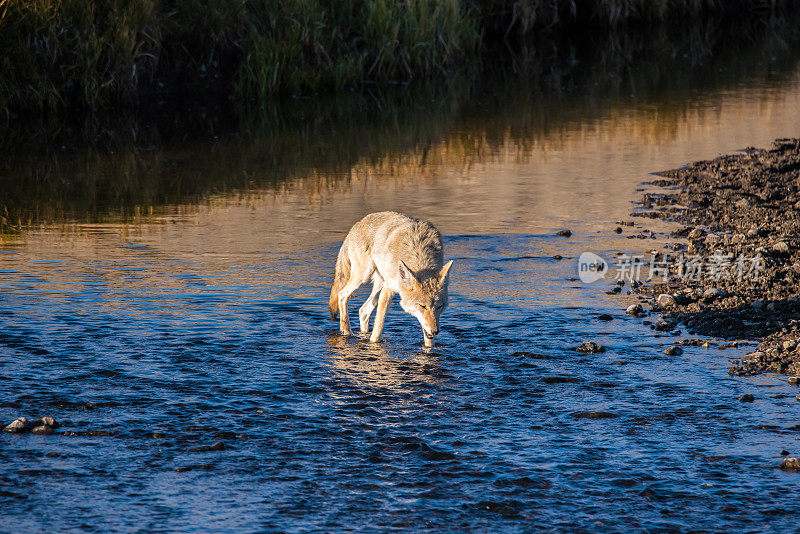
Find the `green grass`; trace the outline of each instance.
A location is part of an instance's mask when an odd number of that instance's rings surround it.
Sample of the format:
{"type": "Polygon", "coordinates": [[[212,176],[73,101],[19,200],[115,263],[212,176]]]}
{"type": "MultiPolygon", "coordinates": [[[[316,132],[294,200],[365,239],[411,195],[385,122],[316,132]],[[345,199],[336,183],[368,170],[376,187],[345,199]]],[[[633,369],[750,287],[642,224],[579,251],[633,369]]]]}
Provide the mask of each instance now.
{"type": "Polygon", "coordinates": [[[618,32],[644,25],[660,29],[688,19],[742,20],[765,24],[798,5],[797,0],[289,0],[0,0],[0,112],[7,117],[25,111],[41,112],[112,109],[164,94],[199,93],[262,103],[277,95],[341,91],[374,82],[384,83],[445,76],[464,65],[479,62],[489,51],[522,60],[562,41],[564,36],[618,32]]]}

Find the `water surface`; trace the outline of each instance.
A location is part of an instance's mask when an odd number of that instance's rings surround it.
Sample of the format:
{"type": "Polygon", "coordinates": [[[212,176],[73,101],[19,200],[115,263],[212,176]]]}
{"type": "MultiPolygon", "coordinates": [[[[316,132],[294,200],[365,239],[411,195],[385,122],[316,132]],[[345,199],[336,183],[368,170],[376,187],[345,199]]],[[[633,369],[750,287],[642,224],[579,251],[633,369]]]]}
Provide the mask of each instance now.
{"type": "Polygon", "coordinates": [[[81,155],[5,168],[5,180],[43,177],[58,192],[57,183],[133,183],[131,201],[125,188],[81,196],[17,191],[17,214],[31,223],[0,236],[0,421],[51,414],[69,431],[104,430],[110,436],[0,435],[0,494],[7,529],[26,531],[415,531],[432,528],[443,531],[788,531],[796,528],[797,476],[775,469],[783,449],[799,454],[796,390],[777,377],[730,378],[726,363],[746,350],[690,347],[679,357],[663,355],[663,349],[686,335],[657,334],[623,312],[634,297],[606,295],[612,281],[587,286],[575,280],[575,259],[582,252],[646,251],[669,239],[625,239],[645,228],[662,231],[667,227],[642,219],[618,237],[612,230],[628,215],[648,173],[796,134],[800,118],[800,71],[768,69],[738,82],[690,84],[637,95],[622,89],[598,94],[484,98],[418,129],[383,124],[385,137],[406,136],[386,149],[367,149],[369,133],[287,143],[288,157],[272,137],[231,136],[126,153],[81,155]],[[446,256],[455,260],[448,310],[434,351],[423,351],[419,328],[393,304],[382,344],[338,336],[325,308],[336,250],[351,224],[370,211],[399,210],[433,221],[445,235],[446,256]],[[314,142],[330,143],[334,164],[298,165],[305,149],[312,158],[314,142]],[[579,354],[572,349],[588,339],[608,347],[602,355],[579,354]],[[177,190],[193,181],[219,188],[177,190]],[[569,239],[554,235],[561,227],[573,230],[569,239]],[[753,404],[738,401],[745,392],[757,397],[753,404]],[[202,450],[221,441],[225,450],[202,450]],[[348,142],[360,146],[345,157],[348,142]]]}

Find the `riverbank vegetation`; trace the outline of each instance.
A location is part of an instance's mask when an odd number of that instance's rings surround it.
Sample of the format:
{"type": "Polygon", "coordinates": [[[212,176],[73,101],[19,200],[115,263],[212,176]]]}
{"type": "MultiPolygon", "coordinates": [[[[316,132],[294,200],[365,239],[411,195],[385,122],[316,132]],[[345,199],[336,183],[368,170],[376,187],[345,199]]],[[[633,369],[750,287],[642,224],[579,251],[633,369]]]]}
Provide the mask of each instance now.
{"type": "Polygon", "coordinates": [[[548,0],[296,0],[289,2],[270,0],[98,0],[90,3],[82,0],[0,0],[0,120],[28,111],[42,112],[107,109],[178,94],[205,94],[241,102],[265,102],[278,95],[304,95],[353,89],[372,83],[402,83],[414,79],[446,76],[459,68],[477,64],[486,56],[508,58],[518,62],[542,57],[541,50],[558,46],[568,36],[612,33],[622,35],[645,28],[662,29],[687,20],[719,21],[721,25],[734,21],[744,28],[770,25],[798,7],[798,0],[548,0]]]}

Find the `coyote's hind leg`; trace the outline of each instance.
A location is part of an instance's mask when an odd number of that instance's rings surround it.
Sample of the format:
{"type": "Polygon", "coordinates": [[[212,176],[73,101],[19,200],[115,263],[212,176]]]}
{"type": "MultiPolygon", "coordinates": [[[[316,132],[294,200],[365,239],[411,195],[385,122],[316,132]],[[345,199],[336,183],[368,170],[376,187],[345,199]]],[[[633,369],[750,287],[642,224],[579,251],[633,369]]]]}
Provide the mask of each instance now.
{"type": "Polygon", "coordinates": [[[347,306],[350,295],[360,286],[360,283],[356,282],[351,278],[342,290],[340,290],[338,294],[340,331],[342,335],[351,335],[347,306]]]}
{"type": "Polygon", "coordinates": [[[359,310],[359,315],[360,329],[361,333],[369,333],[369,320],[371,315],[378,303],[379,298],[379,294],[383,286],[383,280],[375,272],[371,293],[359,310]]]}

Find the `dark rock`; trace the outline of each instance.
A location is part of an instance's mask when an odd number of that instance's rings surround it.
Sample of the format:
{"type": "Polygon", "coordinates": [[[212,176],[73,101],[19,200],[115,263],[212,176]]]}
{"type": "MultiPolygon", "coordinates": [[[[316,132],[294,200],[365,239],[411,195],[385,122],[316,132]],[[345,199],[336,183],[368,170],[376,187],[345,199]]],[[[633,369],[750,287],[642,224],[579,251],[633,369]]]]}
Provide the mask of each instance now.
{"type": "Polygon", "coordinates": [[[559,236],[566,237],[570,237],[572,234],[572,232],[568,229],[564,229],[556,232],[556,235],[559,236]]]}
{"type": "Polygon", "coordinates": [[[558,261],[559,261],[563,259],[563,256],[557,254],[553,256],[553,260],[554,259],[558,261]]]}
{"type": "Polygon", "coordinates": [[[33,428],[31,432],[34,434],[41,435],[48,435],[53,433],[54,431],[52,427],[44,425],[43,425],[33,428]]]}
{"type": "Polygon", "coordinates": [[[609,321],[613,320],[613,316],[612,316],[608,314],[602,314],[598,316],[597,319],[603,321],[609,321]]]}
{"type": "Polygon", "coordinates": [[[574,349],[575,351],[586,353],[601,353],[606,351],[605,347],[594,342],[584,342],[574,349]]]}
{"type": "Polygon", "coordinates": [[[745,402],[752,403],[755,399],[754,395],[750,394],[745,394],[740,397],[739,398],[740,402],[745,402]]]}
{"type": "Polygon", "coordinates": [[[515,352],[509,356],[513,359],[536,359],[545,360],[552,358],[549,356],[531,352],[523,351],[515,352]]]}
{"type": "Polygon", "coordinates": [[[221,451],[225,450],[225,446],[223,442],[218,442],[214,444],[209,446],[201,446],[188,449],[188,452],[204,452],[221,451]]]}
{"type": "Polygon", "coordinates": [[[571,383],[579,383],[580,381],[577,377],[554,376],[549,377],[545,377],[541,379],[542,383],[550,385],[554,384],[571,383]]]}
{"type": "Polygon", "coordinates": [[[780,454],[782,456],[787,456],[791,453],[790,452],[786,450],[782,450],[780,454]]]}
{"type": "Polygon", "coordinates": [[[665,320],[658,320],[653,324],[653,328],[657,331],[664,332],[668,332],[674,329],[676,325],[674,322],[665,320]]]}
{"type": "Polygon", "coordinates": [[[618,416],[612,413],[599,411],[597,412],[576,412],[571,415],[575,418],[596,419],[603,419],[614,418],[618,416]]]}
{"type": "Polygon", "coordinates": [[[634,304],[629,306],[626,308],[626,312],[629,316],[630,315],[638,317],[644,315],[644,311],[642,306],[639,304],[634,304]]]}
{"type": "Polygon", "coordinates": [[[677,356],[683,354],[683,349],[679,346],[673,346],[664,350],[664,354],[670,356],[677,356]]]}
{"type": "Polygon", "coordinates": [[[195,465],[190,465],[182,467],[175,468],[175,471],[180,473],[193,470],[210,470],[214,469],[213,465],[207,464],[193,464],[195,465]]]}
{"type": "Polygon", "coordinates": [[[623,231],[624,230],[620,227],[616,227],[614,231],[616,232],[614,233],[621,234],[623,231]]]}

